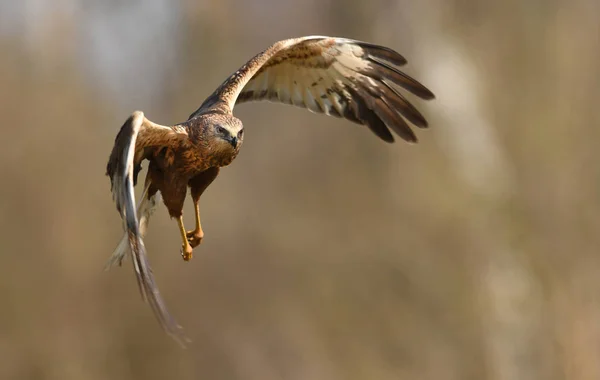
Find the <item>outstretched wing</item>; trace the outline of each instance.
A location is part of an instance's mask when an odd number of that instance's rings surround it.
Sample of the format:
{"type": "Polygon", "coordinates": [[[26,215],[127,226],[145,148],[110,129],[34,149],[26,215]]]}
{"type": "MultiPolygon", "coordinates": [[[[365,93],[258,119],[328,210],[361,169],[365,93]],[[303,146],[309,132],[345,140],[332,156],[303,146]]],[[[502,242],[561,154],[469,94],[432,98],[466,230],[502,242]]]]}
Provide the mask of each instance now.
{"type": "Polygon", "coordinates": [[[398,69],[407,62],[400,54],[388,48],[350,39],[314,36],[279,41],[253,58],[227,79],[189,118],[194,117],[210,109],[218,109],[230,113],[236,103],[258,100],[266,100],[304,107],[311,111],[343,118],[367,126],[378,136],[389,143],[394,141],[390,128],[408,142],[417,142],[416,136],[407,124],[406,119],[419,128],[427,127],[427,122],[418,110],[398,91],[400,87],[423,99],[432,99],[435,95],[424,86],[398,69]]]}
{"type": "Polygon", "coordinates": [[[111,189],[117,208],[123,220],[138,284],[143,297],[150,305],[164,330],[171,335],[184,346],[185,337],[181,334],[181,328],[168,311],[156,285],[152,270],[148,261],[138,219],[136,213],[134,187],[146,149],[150,147],[156,147],[171,146],[179,143],[188,136],[183,128],[175,127],[166,127],[153,123],[144,117],[143,112],[135,111],[121,128],[116,138],[107,166],[107,174],[111,180],[111,189]]]}

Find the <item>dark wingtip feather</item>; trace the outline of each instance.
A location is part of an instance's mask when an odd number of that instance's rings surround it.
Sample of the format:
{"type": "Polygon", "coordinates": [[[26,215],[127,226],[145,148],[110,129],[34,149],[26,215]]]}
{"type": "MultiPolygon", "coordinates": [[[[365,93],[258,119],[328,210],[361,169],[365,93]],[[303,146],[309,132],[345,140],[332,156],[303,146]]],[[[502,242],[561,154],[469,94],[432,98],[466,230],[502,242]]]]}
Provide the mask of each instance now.
{"type": "Polygon", "coordinates": [[[393,87],[384,80],[378,80],[371,78],[371,80],[361,75],[357,79],[357,83],[365,94],[369,94],[374,98],[382,100],[386,104],[388,108],[398,113],[411,122],[411,123],[420,128],[425,128],[429,125],[424,117],[408,100],[393,87]]]}
{"type": "MultiPolygon", "coordinates": [[[[420,87],[419,94],[412,92],[416,95],[425,100],[431,100],[435,99],[435,94],[423,85],[415,80],[413,79],[415,83],[419,85],[420,87]]],[[[408,77],[411,79],[413,78],[408,77]]]]}
{"type": "Polygon", "coordinates": [[[404,140],[408,142],[415,143],[417,142],[417,138],[413,131],[399,113],[398,113],[393,109],[381,98],[376,98],[371,101],[374,112],[388,128],[390,128],[404,140]]]}
{"type": "Polygon", "coordinates": [[[387,61],[394,65],[399,66],[406,65],[407,61],[402,55],[390,48],[365,42],[357,42],[357,45],[367,52],[368,55],[387,61]]]}
{"type": "Polygon", "coordinates": [[[347,118],[347,119],[366,126],[378,137],[382,140],[388,143],[392,143],[395,141],[394,137],[384,122],[369,106],[367,102],[367,98],[361,92],[365,91],[357,88],[347,87],[346,90],[352,96],[347,100],[350,106],[345,110],[347,111],[343,116],[347,118]]]}
{"type": "Polygon", "coordinates": [[[386,103],[384,99],[375,94],[371,93],[370,88],[361,86],[353,87],[349,86],[346,89],[352,97],[352,100],[356,106],[357,114],[362,124],[368,125],[369,129],[384,141],[390,143],[394,142],[394,138],[390,131],[392,130],[405,141],[409,143],[417,143],[418,140],[414,132],[400,114],[386,103]]]}
{"type": "Polygon", "coordinates": [[[420,128],[426,128],[429,126],[427,121],[423,115],[400,93],[392,86],[384,80],[380,81],[382,86],[383,98],[390,107],[398,111],[414,125],[420,128]]]}
{"type": "Polygon", "coordinates": [[[377,136],[382,140],[387,143],[394,143],[395,141],[394,137],[389,130],[381,120],[377,118],[373,118],[375,119],[366,120],[367,127],[377,136]]]}
{"type": "Polygon", "coordinates": [[[384,61],[374,57],[368,57],[368,60],[372,63],[369,68],[361,71],[361,74],[373,77],[376,79],[381,80],[387,79],[397,85],[402,87],[417,96],[425,100],[430,100],[435,97],[432,92],[418,81],[384,61]]]}

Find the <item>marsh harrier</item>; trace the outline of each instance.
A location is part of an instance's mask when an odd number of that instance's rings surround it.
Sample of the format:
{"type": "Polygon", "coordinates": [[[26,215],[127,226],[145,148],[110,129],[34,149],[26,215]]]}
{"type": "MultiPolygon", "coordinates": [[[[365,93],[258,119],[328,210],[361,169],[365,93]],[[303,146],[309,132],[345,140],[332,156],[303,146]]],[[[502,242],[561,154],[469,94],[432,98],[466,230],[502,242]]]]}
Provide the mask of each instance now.
{"type": "Polygon", "coordinates": [[[366,127],[384,141],[390,143],[394,141],[393,132],[408,142],[417,142],[416,137],[406,121],[420,128],[427,127],[427,122],[420,112],[398,91],[404,89],[423,99],[432,99],[435,95],[424,86],[397,68],[407,63],[404,57],[389,48],[350,39],[314,36],[279,41],[254,57],[233,74],[184,122],[171,126],[162,126],[147,119],[142,112],[136,111],[127,119],[117,135],[107,166],[113,196],[124,223],[125,234],[106,267],[121,263],[127,252],[131,253],[138,284],[144,298],[151,306],[165,331],[181,341],[180,328],[168,312],[155,284],[154,278],[146,256],[143,240],[149,218],[161,196],[170,216],[176,220],[182,243],[181,253],[185,261],[192,259],[192,250],[201,243],[204,236],[200,220],[199,201],[202,194],[218,175],[221,167],[229,165],[237,156],[244,138],[244,129],[241,121],[232,114],[234,106],[240,103],[263,100],[294,105],[310,111],[343,118],[366,127]],[[188,187],[195,207],[195,229],[186,232],[181,214],[188,187]],[[136,210],[135,206],[134,187],[143,160],[149,161],[142,198],[136,210]]]}

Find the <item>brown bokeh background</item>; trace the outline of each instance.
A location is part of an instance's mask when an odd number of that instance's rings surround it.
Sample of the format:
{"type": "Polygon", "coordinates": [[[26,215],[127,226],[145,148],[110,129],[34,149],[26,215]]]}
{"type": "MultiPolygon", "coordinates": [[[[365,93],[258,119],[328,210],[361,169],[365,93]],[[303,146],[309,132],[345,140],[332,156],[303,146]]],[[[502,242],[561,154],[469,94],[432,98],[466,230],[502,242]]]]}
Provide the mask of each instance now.
{"type": "MultiPolygon", "coordinates": [[[[0,106],[2,141],[0,152],[0,379],[414,379],[429,380],[600,379],[600,112],[600,7],[598,1],[348,0],[301,1],[166,1],[3,0],[0,4],[0,106]],[[189,264],[180,260],[177,228],[162,206],[152,219],[146,243],[159,285],[170,308],[194,343],[184,351],[160,330],[148,306],[141,301],[129,261],[121,268],[103,273],[103,264],[121,237],[121,224],[111,198],[104,166],[118,128],[133,110],[142,109],[150,119],[165,124],[183,121],[221,81],[253,55],[278,39],[310,34],[343,36],[390,46],[409,58],[406,70],[436,92],[436,101],[415,103],[429,119],[432,128],[418,132],[420,145],[381,143],[365,128],[287,106],[257,102],[235,109],[248,131],[240,156],[205,193],[201,205],[206,239],[189,264]]],[[[187,202],[187,224],[192,227],[191,205],[187,202]]]]}

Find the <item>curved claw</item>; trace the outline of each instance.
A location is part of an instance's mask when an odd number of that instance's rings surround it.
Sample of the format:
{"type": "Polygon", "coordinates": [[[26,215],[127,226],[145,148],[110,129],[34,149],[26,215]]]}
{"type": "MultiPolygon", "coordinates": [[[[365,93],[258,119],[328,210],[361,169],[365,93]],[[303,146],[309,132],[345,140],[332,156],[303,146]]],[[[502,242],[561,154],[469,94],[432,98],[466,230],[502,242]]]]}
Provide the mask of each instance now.
{"type": "Polygon", "coordinates": [[[201,244],[203,239],[204,233],[200,230],[201,231],[195,230],[191,231],[188,231],[186,234],[187,239],[192,248],[194,248],[201,244]]]}
{"type": "Polygon", "coordinates": [[[189,261],[192,259],[193,255],[193,249],[190,244],[183,244],[180,252],[184,261],[189,261]]]}

